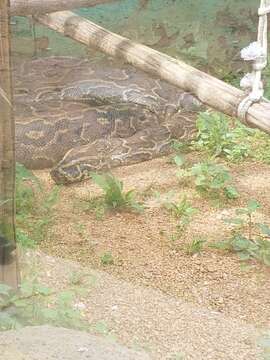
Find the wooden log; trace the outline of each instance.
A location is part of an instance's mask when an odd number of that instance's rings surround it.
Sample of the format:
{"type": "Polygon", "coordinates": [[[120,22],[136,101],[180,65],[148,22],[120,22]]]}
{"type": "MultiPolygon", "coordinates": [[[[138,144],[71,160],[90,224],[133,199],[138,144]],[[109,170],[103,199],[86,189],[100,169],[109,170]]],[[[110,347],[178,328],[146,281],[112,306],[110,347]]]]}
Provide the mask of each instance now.
{"type": "Polygon", "coordinates": [[[5,283],[15,288],[17,288],[19,276],[16,252],[15,231],[15,162],[14,139],[15,139],[14,120],[12,114],[11,83],[10,48],[10,38],[8,8],[8,0],[0,0],[0,109],[1,113],[0,120],[0,283],[5,283]]]}
{"type": "MultiPolygon", "coordinates": [[[[99,26],[92,22],[69,11],[62,11],[49,14],[36,16],[36,20],[52,29],[86,45],[93,47],[111,56],[120,57],[136,67],[154,75],[193,94],[205,104],[223,113],[236,117],[238,105],[244,97],[244,93],[240,90],[181,61],[161,53],[146,46],[135,43],[126,38],[111,32],[99,26]]],[[[270,133],[270,103],[265,102],[261,102],[249,108],[246,119],[249,126],[257,127],[266,132],[270,133]]]]}
{"type": "Polygon", "coordinates": [[[48,0],[44,1],[38,0],[10,0],[10,14],[13,16],[17,15],[18,16],[22,16],[34,14],[38,14],[47,13],[60,10],[65,10],[86,7],[93,7],[97,5],[111,3],[118,1],[116,0],[48,0]]]}

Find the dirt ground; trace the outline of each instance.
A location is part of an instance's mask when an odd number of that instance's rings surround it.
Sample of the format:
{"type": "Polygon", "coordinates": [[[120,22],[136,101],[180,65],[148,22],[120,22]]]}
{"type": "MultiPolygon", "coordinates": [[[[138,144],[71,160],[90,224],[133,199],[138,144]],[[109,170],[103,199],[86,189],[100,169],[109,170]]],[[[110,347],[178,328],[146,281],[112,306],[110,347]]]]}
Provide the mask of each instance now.
{"type": "MultiPolygon", "coordinates": [[[[223,218],[233,216],[235,208],[244,207],[249,199],[256,199],[262,206],[257,215],[265,222],[270,224],[270,166],[253,162],[245,162],[230,168],[236,186],[241,195],[239,199],[225,203],[218,207],[206,199],[198,195],[192,185],[180,185],[176,175],[176,168],[166,157],[114,170],[113,174],[124,182],[125,190],[136,189],[138,199],[144,200],[145,210],[139,214],[128,212],[107,212],[100,219],[94,211],[84,211],[85,201],[102,195],[100,189],[90,181],[62,188],[59,200],[55,208],[55,221],[48,234],[47,240],[41,243],[40,248],[48,254],[74,260],[95,269],[100,269],[132,283],[160,290],[166,294],[207,308],[260,327],[270,327],[270,268],[253,261],[246,263],[241,262],[237,255],[205,247],[200,254],[188,255],[183,246],[195,238],[202,238],[210,242],[221,240],[229,233],[228,225],[224,224],[223,218]],[[193,206],[200,210],[179,240],[173,242],[170,237],[175,231],[176,220],[162,205],[162,200],[170,191],[174,191],[176,197],[186,194],[193,206]],[[114,262],[108,266],[101,263],[102,254],[111,252],[114,262]]],[[[49,190],[53,185],[48,172],[44,171],[34,172],[49,190]]]]}
{"type": "MultiPolygon", "coordinates": [[[[88,333],[47,327],[28,327],[19,331],[9,331],[0,336],[0,347],[1,353],[13,355],[2,360],[20,359],[13,350],[24,354],[24,359],[35,360],[74,359],[78,360],[89,359],[102,360],[103,356],[94,356],[102,350],[111,346],[111,350],[104,359],[117,360],[123,357],[117,356],[113,350],[120,351],[119,346],[131,349],[139,355],[135,359],[172,360],[258,360],[267,359],[270,349],[269,336],[265,331],[238,319],[232,319],[217,312],[185,302],[180,299],[165,294],[159,290],[131,283],[102,271],[90,269],[70,260],[56,258],[35,250],[26,252],[21,256],[20,261],[24,276],[29,277],[34,277],[39,284],[44,284],[57,293],[70,289],[77,293],[70,306],[81,310],[81,318],[88,323],[88,333]],[[100,337],[96,342],[92,335],[100,337]]],[[[129,359],[127,349],[125,353],[125,359],[129,359]]],[[[49,304],[55,302],[51,296],[49,304]]]]}

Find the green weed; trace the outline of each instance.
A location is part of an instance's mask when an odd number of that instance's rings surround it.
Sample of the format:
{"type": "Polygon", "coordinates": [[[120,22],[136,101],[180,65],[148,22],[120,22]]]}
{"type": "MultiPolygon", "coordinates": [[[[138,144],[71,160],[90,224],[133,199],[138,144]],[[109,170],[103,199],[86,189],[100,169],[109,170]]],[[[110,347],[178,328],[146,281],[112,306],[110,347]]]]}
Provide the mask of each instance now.
{"type": "Polygon", "coordinates": [[[266,224],[253,222],[254,215],[261,206],[256,200],[250,200],[245,208],[237,209],[236,212],[237,217],[226,219],[225,222],[231,225],[235,225],[231,235],[228,239],[209,245],[210,246],[218,249],[236,252],[241,260],[247,260],[254,258],[268,266],[270,266],[270,227],[266,224]]]}
{"type": "Polygon", "coordinates": [[[28,170],[22,165],[17,163],[16,166],[16,210],[17,216],[22,217],[30,213],[34,210],[35,206],[35,198],[34,194],[35,190],[41,190],[41,186],[39,180],[34,176],[32,172],[28,170]]]}
{"type": "Polygon", "coordinates": [[[269,134],[263,133],[264,132],[258,130],[254,130],[254,134],[251,138],[247,139],[251,144],[252,148],[252,158],[261,162],[268,164],[270,164],[270,138],[269,134]]]}
{"type": "Polygon", "coordinates": [[[236,121],[236,126],[232,127],[228,117],[220,113],[214,112],[204,112],[199,114],[196,125],[197,125],[198,133],[196,141],[193,142],[193,148],[197,150],[205,152],[212,157],[223,157],[230,161],[238,162],[246,158],[250,155],[250,146],[245,142],[246,137],[249,132],[248,128],[236,121]]]}
{"type": "Polygon", "coordinates": [[[190,223],[193,216],[195,214],[198,212],[198,209],[192,207],[191,203],[188,201],[186,196],[183,196],[183,197],[178,203],[174,202],[165,202],[164,206],[178,219],[180,220],[180,224],[184,227],[190,223]]]}
{"type": "MultiPolygon", "coordinates": [[[[257,129],[249,128],[236,119],[232,119],[220,113],[211,111],[206,111],[199,114],[196,122],[197,130],[197,136],[196,140],[186,143],[175,141],[171,144],[176,154],[172,157],[172,162],[179,166],[185,165],[184,153],[192,151],[198,151],[207,156],[210,160],[217,157],[221,157],[227,161],[237,163],[249,158],[250,159],[258,160],[265,163],[270,163],[270,139],[269,135],[257,129]]],[[[265,90],[265,96],[270,98],[270,82],[265,90]]],[[[266,69],[270,75],[270,66],[266,69]]]]}
{"type": "Polygon", "coordinates": [[[16,239],[17,243],[18,243],[24,248],[35,248],[37,245],[36,241],[24,231],[21,229],[17,227],[16,232],[16,239]]]}
{"type": "MultiPolygon", "coordinates": [[[[168,201],[168,200],[164,202],[164,207],[172,213],[177,220],[176,229],[176,231],[169,237],[173,241],[177,241],[183,234],[192,220],[193,216],[198,212],[198,209],[192,207],[192,204],[188,201],[186,196],[183,196],[181,200],[179,200],[179,202],[168,201]]],[[[168,193],[167,199],[168,198],[169,199],[172,195],[172,193],[168,193]]]]}
{"type": "Polygon", "coordinates": [[[17,241],[23,246],[30,247],[34,247],[34,245],[39,243],[46,237],[49,226],[53,223],[53,208],[58,200],[60,188],[55,186],[49,193],[46,193],[42,187],[38,179],[33,175],[31,171],[27,170],[23,165],[17,164],[16,167],[16,211],[17,233],[17,241]]]}
{"type": "Polygon", "coordinates": [[[107,207],[114,209],[131,209],[139,212],[143,210],[143,208],[135,199],[135,193],[133,189],[127,192],[123,192],[123,182],[122,182],[116,178],[111,174],[106,174],[102,175],[98,174],[90,174],[93,180],[104,192],[104,200],[107,207]]]}
{"type": "Polygon", "coordinates": [[[196,254],[201,253],[201,252],[206,241],[203,239],[193,239],[192,241],[185,245],[185,250],[188,255],[192,255],[196,254]]]}
{"type": "Polygon", "coordinates": [[[190,141],[182,142],[178,140],[173,140],[171,145],[172,149],[177,153],[175,154],[181,154],[190,152],[192,146],[192,142],[190,141]]]}
{"type": "Polygon", "coordinates": [[[88,325],[87,325],[82,316],[81,311],[74,307],[73,304],[76,294],[76,290],[64,290],[57,293],[45,286],[35,283],[23,282],[20,287],[20,291],[16,291],[5,284],[0,284],[0,331],[3,331],[11,329],[17,329],[29,325],[33,325],[50,324],[56,326],[60,326],[84,330],[87,330],[88,325]]]}
{"type": "Polygon", "coordinates": [[[214,199],[218,199],[224,197],[227,199],[236,199],[239,195],[236,189],[232,184],[232,179],[230,174],[227,169],[220,165],[216,164],[212,162],[207,161],[196,164],[189,169],[180,169],[177,174],[180,179],[184,178],[193,178],[195,183],[196,189],[201,195],[207,196],[214,199]]]}
{"type": "Polygon", "coordinates": [[[114,263],[114,259],[111,253],[112,252],[105,252],[100,258],[101,264],[105,266],[108,265],[113,265],[114,263]]]}
{"type": "MultiPolygon", "coordinates": [[[[232,162],[240,162],[247,158],[258,160],[265,163],[270,163],[270,139],[269,135],[257,129],[253,129],[245,126],[240,121],[232,120],[224,115],[216,112],[206,112],[198,114],[197,125],[198,132],[197,139],[192,144],[191,149],[202,151],[212,158],[221,157],[232,162]]],[[[265,92],[266,96],[270,97],[270,86],[267,86],[265,92]]],[[[181,157],[178,152],[177,156],[181,157]]]]}

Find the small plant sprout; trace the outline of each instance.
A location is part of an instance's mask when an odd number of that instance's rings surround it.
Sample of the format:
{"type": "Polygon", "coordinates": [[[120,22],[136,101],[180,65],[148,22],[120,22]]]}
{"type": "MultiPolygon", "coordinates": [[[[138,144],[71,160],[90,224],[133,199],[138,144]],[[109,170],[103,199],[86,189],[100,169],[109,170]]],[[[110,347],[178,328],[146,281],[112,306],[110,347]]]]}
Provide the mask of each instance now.
{"type": "Polygon", "coordinates": [[[245,208],[237,209],[236,212],[237,217],[223,220],[228,224],[235,225],[231,235],[228,239],[209,245],[214,248],[235,252],[237,253],[241,260],[247,260],[254,258],[268,266],[270,266],[270,228],[267,224],[254,222],[254,215],[261,206],[256,200],[250,200],[245,208]]]}
{"type": "Polygon", "coordinates": [[[206,241],[203,239],[199,239],[199,238],[197,239],[193,239],[192,241],[185,245],[185,250],[188,255],[194,255],[199,253],[203,250],[203,246],[206,241]]]}
{"type": "Polygon", "coordinates": [[[113,265],[114,263],[114,259],[111,253],[112,252],[106,252],[104,253],[103,253],[100,259],[102,265],[106,266],[109,265],[113,265]]]}
{"type": "Polygon", "coordinates": [[[182,199],[178,202],[167,202],[166,201],[165,206],[177,219],[181,219],[181,224],[182,222],[184,226],[190,223],[192,216],[198,212],[198,209],[192,207],[191,203],[188,200],[186,195],[184,195],[182,199]]]}
{"type": "Polygon", "coordinates": [[[175,233],[171,235],[171,240],[174,241],[178,240],[179,238],[186,229],[192,220],[192,218],[198,211],[198,209],[192,207],[191,203],[188,201],[186,196],[182,196],[184,197],[178,202],[165,202],[164,206],[168,210],[177,218],[176,231],[175,233]]]}
{"type": "Polygon", "coordinates": [[[237,162],[242,160],[250,155],[250,147],[246,142],[246,137],[249,132],[249,129],[243,125],[237,122],[235,127],[230,126],[230,119],[221,113],[207,111],[199,114],[196,125],[197,125],[198,133],[196,141],[193,142],[193,148],[198,150],[207,152],[212,157],[223,157],[230,161],[237,162]]]}
{"type": "Polygon", "coordinates": [[[181,178],[193,178],[195,183],[196,189],[201,195],[207,196],[211,198],[216,199],[223,197],[227,199],[236,199],[239,195],[235,187],[231,184],[232,180],[231,176],[227,169],[221,165],[211,162],[207,161],[200,163],[196,164],[192,167],[190,169],[184,170],[177,175],[181,178]]]}
{"type": "Polygon", "coordinates": [[[106,174],[102,175],[93,173],[91,176],[93,180],[104,192],[104,199],[105,203],[109,208],[118,209],[131,209],[139,212],[143,210],[142,205],[135,201],[135,193],[133,189],[127,192],[123,192],[123,182],[122,182],[116,178],[111,174],[106,174]]]}
{"type": "Polygon", "coordinates": [[[170,162],[175,164],[178,166],[182,166],[184,165],[186,161],[184,155],[192,150],[191,142],[181,142],[177,140],[173,140],[171,146],[174,151],[174,154],[170,160],[170,162]]]}

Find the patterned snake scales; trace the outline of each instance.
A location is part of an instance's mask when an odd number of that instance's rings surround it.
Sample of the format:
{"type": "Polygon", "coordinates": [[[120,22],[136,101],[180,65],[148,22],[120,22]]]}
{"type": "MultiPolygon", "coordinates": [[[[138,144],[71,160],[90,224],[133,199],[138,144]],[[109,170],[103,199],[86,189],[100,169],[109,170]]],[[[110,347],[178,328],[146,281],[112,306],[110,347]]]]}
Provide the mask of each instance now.
{"type": "Polygon", "coordinates": [[[14,68],[14,95],[16,130],[16,156],[18,161],[30,169],[52,168],[51,175],[56,183],[72,183],[88,177],[90,172],[109,169],[113,167],[145,161],[169,153],[171,148],[170,144],[172,139],[187,139],[194,133],[196,113],[201,105],[197,99],[175,87],[123,64],[117,67],[109,60],[93,63],[88,60],[69,57],[51,57],[24,62],[14,68]]]}

